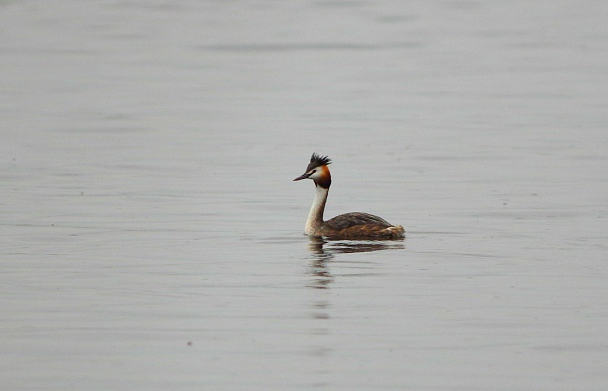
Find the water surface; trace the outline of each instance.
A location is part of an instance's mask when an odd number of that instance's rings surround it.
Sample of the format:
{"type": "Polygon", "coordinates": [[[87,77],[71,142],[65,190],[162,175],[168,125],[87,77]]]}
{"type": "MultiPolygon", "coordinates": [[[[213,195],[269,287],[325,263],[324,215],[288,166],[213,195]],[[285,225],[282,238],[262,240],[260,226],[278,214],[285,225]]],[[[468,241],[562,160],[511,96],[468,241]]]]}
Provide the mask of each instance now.
{"type": "Polygon", "coordinates": [[[608,186],[608,46],[607,7],[601,2],[547,1],[526,2],[456,1],[432,2],[363,1],[225,2],[100,1],[93,3],[1,2],[0,116],[1,271],[0,376],[4,390],[56,389],[375,390],[603,390],[608,382],[607,194],[608,186]],[[366,210],[407,228],[405,242],[327,242],[309,239],[301,233],[314,191],[311,183],[290,181],[303,172],[313,151],[331,156],[333,181],[327,215],[366,210]]]}

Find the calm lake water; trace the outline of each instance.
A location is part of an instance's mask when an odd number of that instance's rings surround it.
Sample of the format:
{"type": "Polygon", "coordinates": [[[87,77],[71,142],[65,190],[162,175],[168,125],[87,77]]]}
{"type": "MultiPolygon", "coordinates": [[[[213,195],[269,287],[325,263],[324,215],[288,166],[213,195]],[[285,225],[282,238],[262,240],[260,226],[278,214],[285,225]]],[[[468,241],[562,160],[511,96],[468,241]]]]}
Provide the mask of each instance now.
{"type": "Polygon", "coordinates": [[[114,1],[0,1],[0,180],[0,296],[0,387],[5,390],[606,390],[608,379],[608,4],[601,1],[286,1],[114,1]],[[304,224],[314,193],[312,182],[291,182],[303,172],[313,151],[331,156],[333,180],[326,216],[353,211],[372,212],[406,228],[407,239],[394,242],[322,242],[303,236],[304,224]]]}

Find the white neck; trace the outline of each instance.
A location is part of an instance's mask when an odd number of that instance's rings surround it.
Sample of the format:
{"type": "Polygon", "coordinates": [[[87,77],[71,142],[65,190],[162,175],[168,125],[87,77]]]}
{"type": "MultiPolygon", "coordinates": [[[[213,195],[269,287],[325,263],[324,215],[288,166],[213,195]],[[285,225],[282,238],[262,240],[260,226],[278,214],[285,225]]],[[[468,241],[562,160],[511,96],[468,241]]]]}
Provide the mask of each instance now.
{"type": "Polygon", "coordinates": [[[323,223],[323,215],[326,202],[328,195],[329,190],[317,185],[316,190],[315,196],[307,219],[305,227],[305,232],[307,235],[316,234],[316,231],[320,229],[323,223]]]}

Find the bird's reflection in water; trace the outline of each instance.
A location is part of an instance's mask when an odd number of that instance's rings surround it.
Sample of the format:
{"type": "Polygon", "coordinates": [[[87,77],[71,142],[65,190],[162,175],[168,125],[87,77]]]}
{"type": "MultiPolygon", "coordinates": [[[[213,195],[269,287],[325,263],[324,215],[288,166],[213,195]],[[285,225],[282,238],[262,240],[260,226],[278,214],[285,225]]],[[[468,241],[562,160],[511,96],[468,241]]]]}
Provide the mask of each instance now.
{"type": "MultiPolygon", "coordinates": [[[[320,238],[311,238],[308,247],[312,257],[309,273],[312,277],[308,286],[316,290],[311,305],[310,317],[315,320],[315,326],[310,330],[311,342],[309,349],[309,354],[317,359],[328,355],[332,352],[331,345],[326,345],[327,338],[334,333],[331,320],[332,309],[331,296],[328,290],[335,278],[331,272],[329,266],[336,255],[360,252],[369,252],[393,249],[405,249],[403,240],[393,241],[333,241],[320,238]]],[[[345,275],[338,274],[339,278],[345,275]]]]}
{"type": "Polygon", "coordinates": [[[337,254],[342,254],[366,252],[395,249],[404,249],[403,240],[377,241],[358,241],[344,240],[334,241],[316,237],[311,237],[308,246],[309,250],[313,256],[311,264],[310,274],[314,277],[314,282],[309,286],[316,289],[327,289],[334,278],[328,268],[328,262],[337,254]]]}

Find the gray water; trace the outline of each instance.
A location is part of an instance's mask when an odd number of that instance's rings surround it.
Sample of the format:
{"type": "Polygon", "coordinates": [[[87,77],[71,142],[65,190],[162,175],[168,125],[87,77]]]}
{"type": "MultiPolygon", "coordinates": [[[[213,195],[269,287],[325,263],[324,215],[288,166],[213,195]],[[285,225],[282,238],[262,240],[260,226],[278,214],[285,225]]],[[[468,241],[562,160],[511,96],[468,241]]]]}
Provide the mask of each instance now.
{"type": "Polygon", "coordinates": [[[608,379],[608,4],[602,1],[230,1],[1,1],[0,6],[0,206],[0,388],[9,390],[606,390],[608,379]],[[326,242],[307,239],[302,230],[314,192],[311,181],[292,182],[305,168],[313,151],[331,156],[333,181],[326,216],[353,211],[372,212],[406,228],[407,239],[394,242],[326,242]]]}

